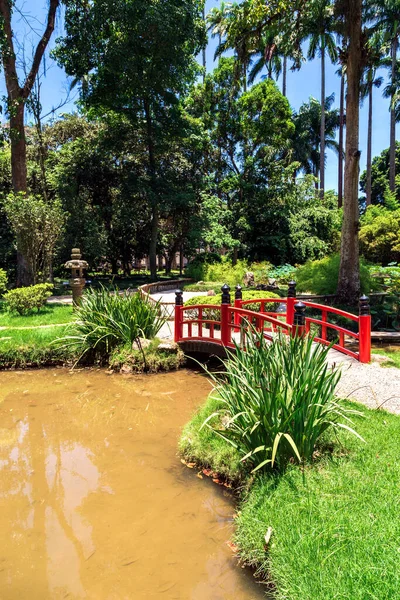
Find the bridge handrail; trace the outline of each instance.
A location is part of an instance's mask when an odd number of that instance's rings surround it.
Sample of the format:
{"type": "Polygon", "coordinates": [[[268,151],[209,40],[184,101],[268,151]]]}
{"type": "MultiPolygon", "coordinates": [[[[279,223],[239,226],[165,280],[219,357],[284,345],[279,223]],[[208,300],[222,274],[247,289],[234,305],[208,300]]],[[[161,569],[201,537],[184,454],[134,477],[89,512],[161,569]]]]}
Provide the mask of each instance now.
{"type": "Polygon", "coordinates": [[[365,296],[361,297],[359,303],[359,316],[337,308],[309,301],[301,302],[296,302],[295,282],[289,282],[288,298],[255,298],[247,300],[242,299],[242,286],[236,286],[234,307],[231,303],[230,288],[226,284],[222,288],[222,305],[203,304],[183,306],[183,294],[179,289],[176,293],[175,318],[175,341],[181,341],[185,339],[201,339],[206,341],[207,335],[203,336],[203,325],[209,325],[210,332],[208,337],[213,341],[223,346],[232,345],[232,332],[239,332],[244,320],[255,323],[257,328],[266,334],[279,328],[293,335],[302,335],[309,332],[313,323],[321,329],[313,333],[315,341],[325,344],[332,343],[328,338],[328,329],[335,331],[339,338],[333,345],[336,350],[353,357],[364,363],[370,362],[371,356],[371,321],[369,299],[365,296]],[[328,321],[329,315],[336,315],[358,324],[358,332],[328,321]],[[267,303],[286,304],[287,308],[285,313],[272,312],[265,310],[267,303]],[[358,342],[358,352],[346,347],[346,337],[350,337],[358,342]],[[308,317],[305,313],[307,307],[321,312],[321,318],[308,317]],[[203,314],[208,310],[218,311],[220,315],[220,320],[213,320],[209,314],[203,314]],[[185,319],[185,313],[196,309],[199,313],[193,318],[185,319]],[[244,307],[259,303],[261,311],[248,310],[244,307]],[[192,336],[194,323],[198,325],[198,336],[192,336]],[[188,326],[188,336],[183,335],[183,324],[188,326]],[[220,327],[220,339],[215,337],[215,329],[216,325],[218,333],[220,327]],[[270,325],[270,329],[265,329],[265,323],[270,325]],[[281,320],[284,316],[285,321],[281,320]]]}
{"type": "MultiPolygon", "coordinates": [[[[257,312],[240,308],[229,306],[229,312],[234,315],[236,314],[240,316],[241,318],[246,317],[250,318],[246,320],[260,319],[278,327],[282,327],[288,331],[292,331],[292,325],[261,312],[257,312]]],[[[234,323],[230,326],[235,327],[234,323]]]]}
{"type": "Polygon", "coordinates": [[[321,312],[332,313],[344,317],[359,323],[359,316],[336,308],[325,305],[323,305],[316,303],[304,301],[305,306],[319,310],[323,311],[321,312]]]}

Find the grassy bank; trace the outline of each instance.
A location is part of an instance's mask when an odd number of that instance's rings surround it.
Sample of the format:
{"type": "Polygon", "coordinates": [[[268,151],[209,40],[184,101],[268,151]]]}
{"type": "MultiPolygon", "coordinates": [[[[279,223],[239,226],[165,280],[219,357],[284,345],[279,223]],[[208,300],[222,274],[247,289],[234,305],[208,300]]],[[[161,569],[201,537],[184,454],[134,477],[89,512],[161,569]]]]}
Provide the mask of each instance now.
{"type": "Polygon", "coordinates": [[[64,348],[57,348],[54,342],[65,334],[66,324],[73,320],[73,311],[71,306],[48,304],[38,312],[34,311],[30,314],[22,316],[15,313],[10,313],[4,310],[3,305],[0,305],[0,368],[22,368],[31,366],[35,367],[62,364],[72,359],[71,352],[64,348]]]}
{"type": "Polygon", "coordinates": [[[64,348],[59,348],[53,343],[58,339],[64,335],[65,327],[61,326],[40,327],[29,329],[8,329],[0,330],[0,368],[9,368],[16,367],[21,368],[31,366],[45,366],[62,364],[72,359],[71,352],[64,348]]]}
{"type": "MultiPolygon", "coordinates": [[[[238,512],[235,542],[239,548],[241,559],[252,565],[275,584],[277,598],[291,600],[363,600],[367,599],[383,600],[397,598],[400,587],[400,520],[398,516],[400,504],[400,456],[398,450],[400,435],[400,417],[380,411],[371,411],[357,405],[364,417],[354,417],[356,430],[365,438],[366,444],[343,431],[339,440],[302,473],[300,467],[293,467],[280,476],[263,475],[254,478],[248,491],[244,492],[238,512]],[[272,526],[272,536],[267,546],[264,536],[272,526]]],[[[233,479],[244,478],[238,455],[228,444],[205,428],[199,430],[203,420],[216,409],[215,400],[208,400],[206,404],[185,428],[180,443],[180,449],[185,458],[216,470],[233,479]]]]}

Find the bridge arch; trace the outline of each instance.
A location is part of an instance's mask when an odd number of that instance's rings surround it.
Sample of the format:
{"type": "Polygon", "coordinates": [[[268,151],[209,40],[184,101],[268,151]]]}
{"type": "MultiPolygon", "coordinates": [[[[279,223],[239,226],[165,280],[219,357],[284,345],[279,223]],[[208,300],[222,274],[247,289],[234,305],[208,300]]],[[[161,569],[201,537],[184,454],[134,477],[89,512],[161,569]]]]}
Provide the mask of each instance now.
{"type": "Polygon", "coordinates": [[[336,339],[332,346],[337,351],[363,363],[368,363],[371,359],[371,321],[369,301],[365,295],[360,298],[358,316],[334,307],[307,301],[297,302],[295,281],[290,281],[287,298],[266,298],[243,300],[240,286],[236,286],[235,300],[232,306],[229,286],[225,284],[222,288],[222,305],[193,305],[185,307],[183,301],[183,293],[180,289],[175,292],[174,339],[187,352],[204,352],[221,356],[225,354],[225,348],[234,349],[236,343],[240,343],[244,328],[250,323],[268,339],[273,339],[274,335],[279,331],[292,336],[299,336],[311,333],[318,344],[331,345],[332,332],[336,339]],[[260,310],[254,311],[254,305],[258,305],[260,310]],[[311,314],[307,316],[307,309],[311,309],[311,314]],[[332,316],[336,317],[336,322],[331,321],[332,316]]]}

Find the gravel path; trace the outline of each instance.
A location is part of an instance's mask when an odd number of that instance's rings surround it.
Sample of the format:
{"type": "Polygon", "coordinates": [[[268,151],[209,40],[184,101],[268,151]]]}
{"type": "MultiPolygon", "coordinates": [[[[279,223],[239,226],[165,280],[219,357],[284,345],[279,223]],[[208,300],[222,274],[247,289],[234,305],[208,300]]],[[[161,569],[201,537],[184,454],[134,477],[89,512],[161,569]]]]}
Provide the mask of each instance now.
{"type": "MultiPolygon", "coordinates": [[[[382,357],[377,355],[371,364],[363,364],[334,350],[330,350],[328,360],[330,364],[335,364],[341,369],[342,373],[337,392],[339,397],[355,400],[373,409],[382,408],[400,415],[400,369],[393,367],[386,367],[381,365],[382,357]]],[[[168,322],[162,329],[160,337],[167,338],[173,338],[173,322],[168,322]]],[[[174,292],[157,295],[164,301],[172,300],[174,292]]],[[[186,293],[184,295],[184,300],[200,293],[186,293]]]]}
{"type": "Polygon", "coordinates": [[[350,362],[343,362],[339,367],[342,371],[342,376],[338,388],[338,395],[343,398],[347,398],[358,401],[370,408],[383,408],[393,413],[400,414],[400,369],[393,367],[384,367],[378,362],[373,362],[370,364],[362,364],[357,361],[353,360],[350,362]]]}

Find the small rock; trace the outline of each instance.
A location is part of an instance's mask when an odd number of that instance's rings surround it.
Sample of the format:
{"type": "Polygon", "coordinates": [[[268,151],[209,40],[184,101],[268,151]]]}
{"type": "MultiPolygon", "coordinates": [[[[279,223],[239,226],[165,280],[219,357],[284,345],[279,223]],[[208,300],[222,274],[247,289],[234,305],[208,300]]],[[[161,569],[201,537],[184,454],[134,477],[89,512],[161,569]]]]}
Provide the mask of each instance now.
{"type": "Polygon", "coordinates": [[[145,338],[138,338],[138,340],[133,342],[132,347],[133,350],[141,350],[145,349],[149,347],[152,341],[145,338]]]}
{"type": "Polygon", "coordinates": [[[159,344],[157,349],[160,351],[168,352],[173,353],[177,353],[179,348],[178,344],[172,341],[164,341],[159,344]]]}
{"type": "Polygon", "coordinates": [[[246,287],[253,287],[254,285],[254,273],[252,272],[246,272],[244,276],[243,282],[246,287]]]}
{"type": "Polygon", "coordinates": [[[214,296],[216,295],[214,290],[210,290],[207,292],[207,296],[214,296]]]}
{"type": "Polygon", "coordinates": [[[390,358],[384,355],[372,354],[371,357],[372,361],[375,362],[380,363],[384,363],[390,361],[390,358]]]}
{"type": "Polygon", "coordinates": [[[126,364],[125,364],[121,367],[120,372],[122,374],[132,374],[133,372],[133,371],[132,367],[126,364]]]}

